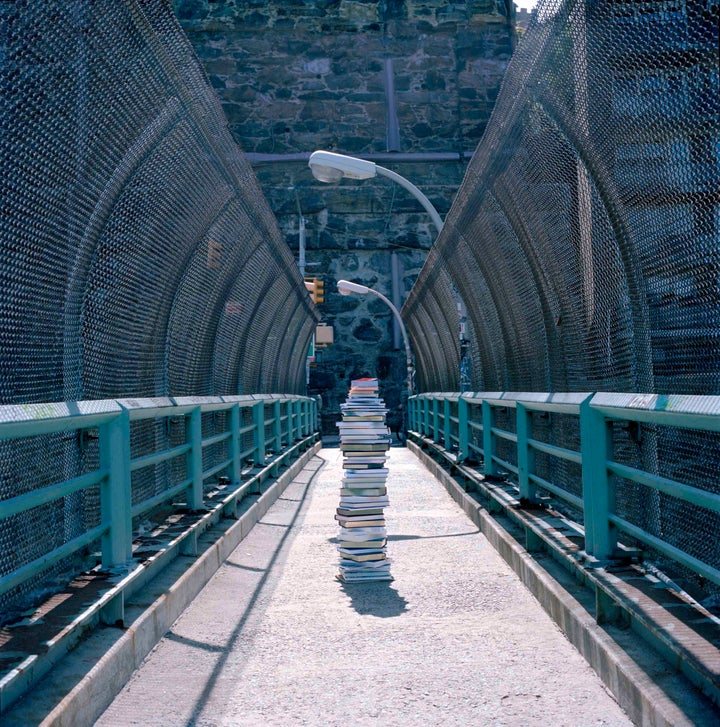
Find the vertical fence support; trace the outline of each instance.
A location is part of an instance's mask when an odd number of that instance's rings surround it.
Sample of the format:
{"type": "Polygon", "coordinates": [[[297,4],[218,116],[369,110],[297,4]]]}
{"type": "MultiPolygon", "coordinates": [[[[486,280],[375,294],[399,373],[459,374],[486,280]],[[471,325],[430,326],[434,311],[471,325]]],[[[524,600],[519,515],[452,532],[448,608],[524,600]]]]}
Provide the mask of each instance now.
{"type": "Polygon", "coordinates": [[[288,400],[286,404],[287,414],[287,427],[286,444],[292,444],[295,438],[295,402],[292,400],[288,400]]]}
{"type": "Polygon", "coordinates": [[[487,400],[482,400],[481,409],[482,409],[483,443],[483,455],[484,461],[483,470],[484,474],[492,476],[497,474],[496,464],[494,460],[495,449],[494,438],[492,431],[493,425],[493,412],[491,404],[487,400]]]}
{"type": "Polygon", "coordinates": [[[452,435],[451,406],[451,402],[449,398],[443,398],[443,437],[444,447],[448,452],[452,447],[452,435]]]}
{"type": "Polygon", "coordinates": [[[439,402],[437,398],[432,398],[432,425],[431,436],[434,442],[440,444],[439,427],[439,402]]]}
{"type": "Polygon", "coordinates": [[[110,568],[124,563],[132,557],[132,523],[130,506],[131,502],[130,459],[130,425],[129,412],[123,408],[119,415],[106,424],[99,426],[99,446],[100,468],[108,471],[107,481],[102,484],[100,490],[101,523],[109,525],[109,532],[103,536],[101,546],[103,568],[110,568]]]}
{"type": "Polygon", "coordinates": [[[303,399],[298,401],[299,421],[299,428],[298,433],[300,437],[304,437],[309,433],[307,425],[309,408],[309,402],[303,399]]]}
{"type": "Polygon", "coordinates": [[[241,462],[240,458],[241,446],[240,430],[242,417],[239,404],[237,402],[230,410],[230,430],[231,434],[230,443],[230,457],[232,461],[230,468],[230,476],[234,486],[240,485],[241,479],[241,462]]]}
{"type": "Polygon", "coordinates": [[[202,417],[201,408],[197,405],[186,417],[186,432],[187,442],[190,446],[190,450],[186,456],[186,474],[191,483],[187,489],[187,505],[190,510],[195,511],[203,509],[204,505],[203,498],[203,472],[202,449],[202,417]]]}
{"type": "Polygon", "coordinates": [[[292,404],[294,415],[293,441],[301,439],[302,433],[302,402],[299,400],[294,400],[292,404]]]}
{"type": "Polygon", "coordinates": [[[469,456],[469,423],[468,418],[469,406],[467,400],[459,395],[457,408],[458,414],[458,462],[464,461],[469,456]]]}
{"type": "Polygon", "coordinates": [[[265,441],[265,401],[259,401],[252,406],[253,412],[253,418],[254,428],[253,432],[254,444],[254,456],[253,458],[255,467],[260,467],[264,464],[266,456],[265,441]]]}
{"type": "Polygon", "coordinates": [[[592,397],[588,397],[580,406],[580,424],[585,540],[586,553],[600,560],[606,560],[612,555],[616,545],[616,533],[609,521],[609,513],[615,509],[615,495],[613,483],[608,475],[607,462],[612,455],[612,439],[609,425],[602,413],[592,408],[591,403],[592,397]]]}
{"type": "Polygon", "coordinates": [[[273,402],[273,430],[274,450],[276,454],[279,453],[282,448],[282,414],[281,403],[278,399],[273,402]]]}
{"type": "Polygon", "coordinates": [[[531,414],[522,403],[517,402],[516,407],[517,460],[518,467],[519,494],[521,502],[525,501],[531,503],[536,501],[536,488],[531,482],[529,477],[534,471],[534,450],[530,448],[528,441],[531,437],[531,414]]]}

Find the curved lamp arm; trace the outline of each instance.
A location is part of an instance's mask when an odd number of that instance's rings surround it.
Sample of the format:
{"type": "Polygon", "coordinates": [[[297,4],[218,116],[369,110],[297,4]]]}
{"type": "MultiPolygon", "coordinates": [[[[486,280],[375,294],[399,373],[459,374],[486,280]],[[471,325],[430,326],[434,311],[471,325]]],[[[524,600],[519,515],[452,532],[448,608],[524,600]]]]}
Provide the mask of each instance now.
{"type": "Polygon", "coordinates": [[[412,395],[413,391],[412,375],[413,371],[412,353],[405,325],[397,308],[386,296],[376,290],[360,284],[345,280],[339,280],[337,284],[338,291],[343,295],[349,295],[353,293],[362,294],[372,294],[381,299],[392,311],[398,323],[403,339],[406,355],[408,395],[412,395]]]}

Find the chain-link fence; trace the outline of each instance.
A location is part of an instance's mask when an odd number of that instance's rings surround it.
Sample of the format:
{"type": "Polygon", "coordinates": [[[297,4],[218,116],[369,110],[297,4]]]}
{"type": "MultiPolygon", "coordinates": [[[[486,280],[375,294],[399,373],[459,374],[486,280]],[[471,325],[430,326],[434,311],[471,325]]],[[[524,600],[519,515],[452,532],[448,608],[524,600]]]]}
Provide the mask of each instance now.
{"type": "MultiPolygon", "coordinates": [[[[283,392],[304,393],[306,352],[317,317],[295,264],[247,162],[230,137],[222,110],[167,2],[160,0],[53,0],[0,2],[0,201],[0,403],[64,401],[125,397],[283,392]]],[[[97,520],[97,499],[69,496],[62,505],[37,509],[0,527],[0,575],[9,571],[46,549],[77,535],[97,520]]],[[[0,446],[0,500],[83,472],[88,450],[84,442],[55,436],[0,446]]],[[[167,432],[142,431],[151,441],[167,432]]],[[[152,489],[159,485],[150,480],[137,486],[152,489]]],[[[160,467],[153,477],[166,477],[160,467]]]]}
{"type": "MultiPolygon", "coordinates": [[[[418,354],[418,381],[432,390],[437,356],[445,356],[445,368],[456,366],[454,351],[428,351],[435,343],[424,334],[429,316],[437,328],[444,324],[436,307],[446,275],[454,283],[467,309],[472,390],[481,391],[602,391],[699,394],[720,394],[720,88],[718,56],[718,4],[712,0],[673,0],[626,3],[541,0],[513,57],[489,125],[476,151],[445,227],[403,311],[418,354]]],[[[624,461],[719,492],[720,447],[716,438],[642,426],[635,431],[616,431],[616,455],[624,461]]],[[[669,513],[664,499],[618,483],[618,510],[651,530],[688,542],[682,546],[717,565],[717,517],[697,507],[669,513]]],[[[549,440],[560,444],[566,439],[562,427],[550,427],[549,440]]]]}

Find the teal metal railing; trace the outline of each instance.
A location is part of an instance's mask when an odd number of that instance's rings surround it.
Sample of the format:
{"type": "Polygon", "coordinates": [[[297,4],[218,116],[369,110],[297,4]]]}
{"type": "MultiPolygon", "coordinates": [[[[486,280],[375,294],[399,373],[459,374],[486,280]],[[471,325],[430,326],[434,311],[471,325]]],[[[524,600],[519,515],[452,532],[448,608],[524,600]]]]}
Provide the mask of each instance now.
{"type": "Polygon", "coordinates": [[[235,508],[238,501],[258,482],[242,474],[264,468],[269,475],[276,475],[279,467],[298,455],[297,443],[306,443],[315,437],[318,429],[317,405],[314,399],[296,395],[268,395],[110,400],[0,406],[0,440],[19,440],[44,434],[65,433],[79,435],[90,430],[97,433],[99,452],[97,467],[79,475],[0,501],[0,528],[6,519],[91,488],[100,487],[100,522],[59,546],[41,554],[0,577],[0,595],[4,594],[59,562],[99,541],[101,546],[101,566],[110,569],[124,564],[132,557],[133,521],[160,506],[170,503],[185,510],[202,511],[207,509],[204,491],[208,480],[222,476],[230,481],[221,505],[226,510],[235,508]],[[135,457],[131,456],[131,427],[142,420],[165,421],[184,419],[184,442],[135,457]],[[184,462],[185,477],[174,483],[170,477],[162,491],[133,503],[132,476],[147,469],[174,462],[184,462]],[[224,430],[203,437],[202,415],[225,411],[227,425],[224,430]],[[203,466],[203,452],[223,444],[226,457],[203,466]]]}
{"type": "Polygon", "coordinates": [[[614,451],[613,426],[649,425],[656,429],[669,428],[720,433],[720,397],[605,393],[510,393],[506,392],[417,394],[409,399],[409,434],[430,440],[459,464],[473,457],[479,461],[478,472],[489,479],[503,474],[516,480],[520,502],[532,504],[539,501],[538,491],[549,493],[582,514],[586,555],[603,562],[616,555],[624,534],[714,583],[720,585],[720,571],[715,563],[708,563],[665,539],[620,515],[615,508],[618,479],[642,485],[650,492],[658,493],[716,514],[720,513],[720,495],[713,491],[681,482],[657,470],[657,457],[641,457],[640,461],[655,463],[652,468],[634,466],[618,461],[614,451]],[[535,438],[532,413],[566,415],[576,420],[580,446],[573,448],[535,438]],[[550,460],[575,464],[579,471],[579,496],[564,484],[540,476],[535,467],[537,453],[544,453],[550,460]],[[514,455],[502,457],[497,453],[501,441],[514,455]],[[506,426],[498,426],[497,415],[502,410],[506,426]],[[514,418],[506,416],[514,410],[514,418]]]}

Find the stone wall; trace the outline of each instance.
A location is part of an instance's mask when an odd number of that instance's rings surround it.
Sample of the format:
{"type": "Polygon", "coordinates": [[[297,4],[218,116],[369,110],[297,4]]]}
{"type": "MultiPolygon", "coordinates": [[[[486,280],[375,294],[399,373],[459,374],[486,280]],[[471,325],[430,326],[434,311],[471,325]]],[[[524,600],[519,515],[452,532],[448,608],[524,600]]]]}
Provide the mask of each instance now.
{"type": "Polygon", "coordinates": [[[401,268],[400,303],[404,301],[436,236],[436,228],[418,202],[400,186],[384,178],[329,186],[316,181],[307,166],[307,155],[317,148],[370,158],[415,182],[444,217],[462,180],[467,162],[482,136],[514,45],[514,13],[500,0],[456,3],[402,0],[286,0],[282,2],[175,0],[175,9],[223,105],[231,132],[254,163],[257,176],[291,248],[298,251],[301,214],[306,224],[306,274],[324,279],[327,300],[320,309],[326,322],[334,328],[335,344],[319,352],[310,374],[310,392],[323,395],[325,432],[331,433],[351,378],[360,374],[377,375],[383,383],[383,395],[393,411],[397,413],[405,378],[404,349],[393,346],[391,311],[377,298],[338,296],[335,281],[345,278],[367,284],[392,298],[391,255],[396,254],[401,268]]]}

